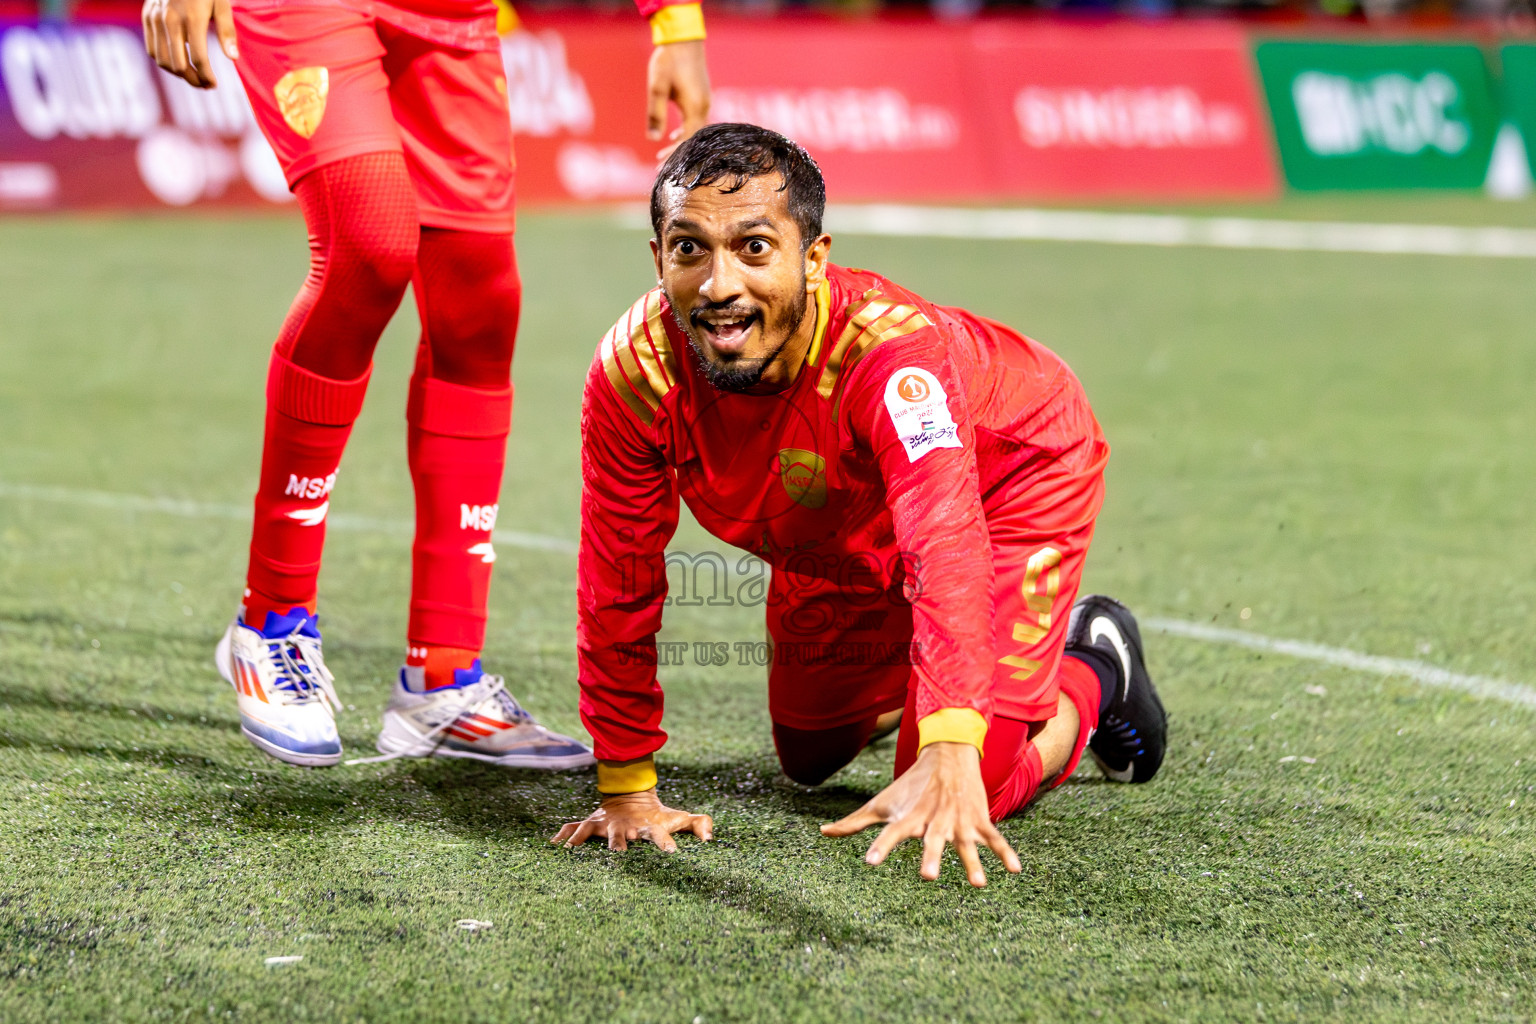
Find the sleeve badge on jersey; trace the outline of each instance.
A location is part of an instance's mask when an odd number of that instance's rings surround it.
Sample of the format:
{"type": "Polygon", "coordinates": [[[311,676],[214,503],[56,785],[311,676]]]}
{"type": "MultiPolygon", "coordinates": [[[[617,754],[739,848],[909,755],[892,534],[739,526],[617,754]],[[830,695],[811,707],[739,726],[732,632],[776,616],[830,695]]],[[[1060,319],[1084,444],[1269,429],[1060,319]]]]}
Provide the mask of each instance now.
{"type": "Polygon", "coordinates": [[[913,462],[935,448],[963,448],[956,425],[947,406],[947,395],[942,385],[932,373],[919,367],[903,367],[890,375],[885,389],[884,400],[894,428],[909,458],[913,462]]]}

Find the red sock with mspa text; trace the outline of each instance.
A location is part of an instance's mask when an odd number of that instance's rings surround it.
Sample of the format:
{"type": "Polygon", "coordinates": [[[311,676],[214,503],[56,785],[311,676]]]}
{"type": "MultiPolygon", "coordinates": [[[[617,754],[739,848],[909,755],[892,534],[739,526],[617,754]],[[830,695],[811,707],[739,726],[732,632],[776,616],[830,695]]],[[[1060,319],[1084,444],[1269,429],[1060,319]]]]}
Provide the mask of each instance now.
{"type": "Polygon", "coordinates": [[[449,685],[467,651],[469,661],[483,647],[491,572],[496,557],[492,537],[499,509],[499,495],[512,407],[512,387],[490,392],[417,376],[412,379],[408,424],[409,462],[416,493],[416,533],[412,553],[412,586],[408,631],[409,648],[423,650],[418,660],[427,669],[427,689],[449,685]],[[435,648],[452,649],[453,653],[433,654],[435,648]]]}
{"type": "Polygon", "coordinates": [[[300,605],[313,613],[330,496],[341,457],[366,393],[369,372],[352,381],[334,381],[311,374],[274,351],[269,372],[268,403],[260,480],[256,496],[243,616],[244,622],[260,630],[269,611],[284,613],[300,605]]]}
{"type": "Polygon", "coordinates": [[[408,631],[408,668],[420,668],[426,690],[452,685],[455,671],[471,667],[484,642],[492,566],[496,557],[493,543],[513,400],[510,372],[522,296],[511,235],[428,228],[422,231],[415,285],[423,332],[408,398],[408,456],[416,497],[416,531],[412,555],[413,574],[408,631]]]}

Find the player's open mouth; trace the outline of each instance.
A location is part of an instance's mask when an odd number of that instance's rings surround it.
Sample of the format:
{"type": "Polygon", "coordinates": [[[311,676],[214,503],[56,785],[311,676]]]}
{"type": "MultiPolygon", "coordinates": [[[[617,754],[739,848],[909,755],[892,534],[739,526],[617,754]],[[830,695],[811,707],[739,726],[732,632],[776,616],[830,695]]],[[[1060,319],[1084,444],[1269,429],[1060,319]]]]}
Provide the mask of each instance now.
{"type": "Polygon", "coordinates": [[[757,313],[744,313],[736,311],[708,311],[694,313],[692,317],[693,322],[705,341],[717,352],[727,355],[736,355],[742,352],[752,328],[759,318],[757,313]]]}

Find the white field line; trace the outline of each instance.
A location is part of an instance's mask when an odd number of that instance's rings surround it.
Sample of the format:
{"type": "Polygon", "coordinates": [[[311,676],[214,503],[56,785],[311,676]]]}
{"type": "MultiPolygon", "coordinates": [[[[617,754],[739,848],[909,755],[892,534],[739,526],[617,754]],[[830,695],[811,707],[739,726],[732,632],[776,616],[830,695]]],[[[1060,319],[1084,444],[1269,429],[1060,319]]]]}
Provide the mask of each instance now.
{"type": "MultiPolygon", "coordinates": [[[[123,511],[158,513],[190,518],[229,519],[249,522],[254,514],[251,507],[120,493],[0,482],[0,498],[5,498],[99,507],[123,511]]],[[[414,525],[408,521],[336,513],[327,515],[326,522],[332,530],[390,533],[410,536],[414,525]]],[[[497,530],[491,534],[494,542],[512,547],[575,555],[577,543],[563,538],[509,530],[497,530]]]]}
{"type": "Polygon", "coordinates": [[[1536,690],[1518,683],[1487,676],[1459,674],[1415,660],[1368,655],[1346,649],[1302,641],[1279,639],[1243,631],[1174,619],[1147,618],[1143,624],[1151,631],[1212,643],[1229,644],[1372,674],[1404,677],[1425,686],[1456,690],[1479,697],[1496,699],[1530,708],[1536,708],[1536,690]]]}
{"type": "Polygon", "coordinates": [[[1036,209],[978,209],[889,205],[834,205],[827,209],[826,226],[830,232],[862,235],[1000,240],[1034,240],[1173,247],[1382,254],[1404,254],[1536,259],[1536,230],[1499,227],[1465,227],[1442,225],[1328,222],[1036,209]]]}
{"type": "MultiPolygon", "coordinates": [[[[1423,685],[1454,690],[1536,709],[1536,690],[1521,684],[1492,677],[1459,674],[1415,660],[1373,656],[1346,649],[1302,641],[1289,640],[1182,620],[1150,617],[1142,621],[1149,631],[1212,643],[1234,645],[1377,675],[1404,677],[1423,685]]],[[[241,506],[69,488],[0,482],[0,498],[82,505],[125,511],[158,513],[193,518],[213,518],[249,521],[252,510],[241,506]]],[[[510,546],[568,554],[576,554],[576,543],[552,536],[497,530],[492,539],[510,546]]],[[[413,532],[408,521],[336,514],[326,520],[335,529],[405,534],[413,532]]]]}

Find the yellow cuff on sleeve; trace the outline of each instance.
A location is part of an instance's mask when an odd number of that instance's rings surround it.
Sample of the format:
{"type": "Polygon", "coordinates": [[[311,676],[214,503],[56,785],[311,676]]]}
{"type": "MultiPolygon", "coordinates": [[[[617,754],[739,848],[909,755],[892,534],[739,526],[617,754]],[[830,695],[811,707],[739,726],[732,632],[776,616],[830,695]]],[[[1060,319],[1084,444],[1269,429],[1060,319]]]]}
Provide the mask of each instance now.
{"type": "Polygon", "coordinates": [[[504,36],[514,32],[520,27],[520,21],[510,0],[497,0],[497,11],[496,28],[499,35],[504,36]]]}
{"type": "Polygon", "coordinates": [[[973,708],[956,708],[952,707],[938,710],[918,720],[919,750],[934,742],[959,742],[973,745],[981,754],[987,730],[986,719],[973,708]]]}
{"type": "Polygon", "coordinates": [[[685,3],[664,6],[649,17],[653,45],[659,45],[704,39],[706,35],[703,15],[700,3],[685,3]]]}
{"type": "Polygon", "coordinates": [[[601,763],[597,766],[598,781],[597,786],[599,793],[607,795],[615,795],[639,792],[654,788],[658,780],[653,757],[646,760],[623,766],[612,766],[601,763]]]}

